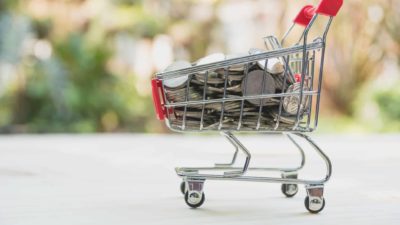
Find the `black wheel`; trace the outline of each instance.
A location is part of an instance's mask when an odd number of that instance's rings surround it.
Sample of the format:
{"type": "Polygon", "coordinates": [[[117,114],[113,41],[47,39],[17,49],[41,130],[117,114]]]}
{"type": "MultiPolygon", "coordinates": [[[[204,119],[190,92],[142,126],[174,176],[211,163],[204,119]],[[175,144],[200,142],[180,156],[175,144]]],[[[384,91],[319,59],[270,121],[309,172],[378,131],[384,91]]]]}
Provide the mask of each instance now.
{"type": "Polygon", "coordinates": [[[180,190],[183,195],[185,195],[186,187],[186,182],[182,181],[180,185],[180,190]]]}
{"type": "MultiPolygon", "coordinates": [[[[311,209],[309,200],[309,196],[308,195],[305,199],[305,206],[309,212],[313,213],[315,214],[320,212],[324,209],[325,205],[325,200],[326,199],[322,198],[322,203],[318,202],[318,200],[316,200],[315,205],[318,207],[314,208],[315,206],[311,209]]],[[[314,204],[313,202],[312,204],[314,204]]]]}
{"type": "Polygon", "coordinates": [[[205,195],[202,191],[202,193],[196,192],[198,191],[193,191],[189,193],[189,191],[186,191],[185,196],[185,200],[186,204],[192,208],[197,208],[201,206],[204,203],[205,199],[205,195]]]}
{"type": "Polygon", "coordinates": [[[282,184],[281,186],[281,190],[282,192],[285,196],[290,198],[291,197],[295,196],[298,192],[298,185],[296,184],[282,184]]]}

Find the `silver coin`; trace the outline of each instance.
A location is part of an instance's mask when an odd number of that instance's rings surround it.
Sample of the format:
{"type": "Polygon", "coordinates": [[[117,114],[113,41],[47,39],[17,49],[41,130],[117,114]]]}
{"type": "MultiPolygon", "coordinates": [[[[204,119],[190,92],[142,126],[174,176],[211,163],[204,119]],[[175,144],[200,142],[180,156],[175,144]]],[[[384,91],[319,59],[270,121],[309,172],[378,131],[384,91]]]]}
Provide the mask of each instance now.
{"type": "Polygon", "coordinates": [[[232,124],[234,123],[234,119],[232,118],[224,118],[221,122],[220,124],[220,122],[220,121],[214,123],[204,128],[207,130],[213,130],[218,129],[221,123],[222,124],[224,129],[233,129],[236,127],[232,124]],[[228,125],[229,125],[229,127],[225,127],[228,125]]]}
{"type": "Polygon", "coordinates": [[[200,59],[196,62],[196,65],[202,65],[211,63],[225,60],[225,55],[222,53],[215,53],[211,54],[200,59]]]}
{"type": "Polygon", "coordinates": [[[225,81],[218,73],[214,72],[210,72],[206,73],[199,73],[194,75],[195,80],[199,81],[197,82],[204,85],[206,77],[207,75],[207,84],[224,84],[225,81]]]}
{"type": "MultiPolygon", "coordinates": [[[[201,122],[202,121],[196,120],[186,120],[184,130],[195,130],[199,129],[201,122]]],[[[176,120],[172,120],[171,124],[170,122],[171,127],[177,129],[181,130],[183,127],[183,120],[181,119],[174,119],[176,120]]],[[[204,120],[203,123],[204,125],[204,120]]]]}
{"type": "Polygon", "coordinates": [[[175,128],[182,129],[184,122],[185,124],[185,129],[199,129],[201,124],[203,121],[203,126],[206,127],[211,125],[215,123],[216,119],[214,116],[213,118],[209,117],[207,118],[205,117],[202,122],[201,119],[199,118],[192,118],[187,116],[184,121],[183,116],[179,116],[174,119],[171,120],[170,125],[171,125],[175,128]]]}
{"type": "MultiPolygon", "coordinates": [[[[285,96],[283,100],[283,107],[285,111],[289,114],[293,115],[297,115],[300,102],[300,93],[299,95],[301,83],[299,82],[298,82],[293,84],[288,88],[287,93],[295,93],[297,92],[299,94],[293,94],[289,96],[285,96]]],[[[303,94],[301,103],[300,108],[300,114],[303,114],[305,109],[308,108],[310,101],[309,102],[310,97],[303,94]]],[[[307,91],[307,88],[305,84],[302,90],[307,91]]]]}
{"type": "Polygon", "coordinates": [[[242,110],[241,107],[235,108],[228,110],[226,110],[232,113],[240,113],[242,111],[243,113],[250,112],[256,112],[258,109],[258,107],[251,107],[245,106],[245,108],[244,106],[242,110]]]}
{"type": "Polygon", "coordinates": [[[193,87],[190,87],[188,91],[186,87],[182,88],[173,90],[167,90],[166,92],[166,96],[169,102],[180,102],[190,100],[199,100],[203,98],[203,95],[193,87]]]}
{"type": "Polygon", "coordinates": [[[220,79],[221,78],[225,78],[226,76],[230,77],[231,76],[244,76],[244,71],[243,69],[239,70],[231,70],[230,68],[226,69],[222,69],[223,68],[219,69],[216,69],[214,72],[219,74],[220,79]]]}
{"type": "Polygon", "coordinates": [[[216,111],[222,111],[222,105],[224,109],[224,111],[230,111],[240,109],[241,105],[241,103],[236,101],[231,101],[229,102],[225,102],[224,104],[217,102],[219,103],[211,103],[205,104],[205,108],[210,109],[212,109],[216,111]]]}
{"type": "MultiPolygon", "coordinates": [[[[187,109],[186,112],[186,117],[188,118],[192,118],[201,119],[202,113],[202,111],[199,111],[191,109],[187,109]]],[[[181,118],[183,118],[185,116],[185,112],[183,108],[183,110],[179,110],[175,109],[174,112],[176,116],[176,117],[181,118]]],[[[207,113],[206,111],[205,113],[207,113]]]]}
{"type": "MultiPolygon", "coordinates": [[[[182,86],[186,83],[188,79],[188,75],[184,75],[186,76],[175,77],[177,78],[164,79],[163,82],[164,85],[169,88],[177,88],[182,86]]],[[[177,61],[167,67],[163,72],[165,72],[183,69],[188,68],[192,66],[189,62],[185,61],[177,61]]]]}
{"type": "MultiPolygon", "coordinates": [[[[218,87],[210,86],[206,86],[206,92],[210,98],[211,99],[215,99],[220,97],[220,95],[224,93],[224,87],[218,87]]],[[[241,93],[241,85],[239,84],[237,85],[231,86],[227,86],[226,90],[228,94],[229,93],[241,93]]],[[[203,85],[201,86],[197,86],[200,90],[204,90],[204,86],[203,85]]]]}
{"type": "MultiPolygon", "coordinates": [[[[236,64],[234,65],[233,65],[229,67],[229,71],[237,71],[239,72],[244,71],[245,67],[245,64],[236,64]]],[[[248,56],[248,54],[242,53],[238,53],[236,54],[230,54],[226,55],[226,60],[235,59],[243,57],[248,56]]]]}
{"type": "Polygon", "coordinates": [[[242,125],[250,130],[256,130],[257,128],[257,126],[259,126],[258,129],[262,129],[260,130],[267,129],[271,129],[274,125],[274,123],[272,119],[264,116],[259,116],[261,117],[255,116],[247,116],[249,117],[244,117],[242,121],[242,125]]]}
{"type": "MultiPolygon", "coordinates": [[[[269,58],[267,64],[267,72],[271,73],[272,74],[279,74],[284,72],[284,66],[280,59],[276,58],[269,58]]],[[[266,51],[259,49],[253,48],[249,50],[249,54],[251,55],[263,53],[266,51]]],[[[260,68],[264,70],[265,68],[266,60],[259,60],[257,63],[260,68]]]]}
{"type": "Polygon", "coordinates": [[[239,81],[240,83],[243,79],[244,78],[244,74],[242,73],[240,74],[229,74],[228,79],[229,82],[239,81]]]}
{"type": "MultiPolygon", "coordinates": [[[[242,90],[243,96],[250,96],[261,95],[274,94],[275,92],[275,83],[273,78],[268,73],[264,73],[264,71],[260,70],[255,70],[247,74],[247,76],[243,79],[242,84],[242,90]],[[264,87],[262,87],[263,83],[263,79],[264,81],[264,87]]],[[[270,99],[272,98],[265,98],[263,99],[254,99],[246,100],[249,102],[255,105],[265,105],[272,100],[270,99]]]]}
{"type": "Polygon", "coordinates": [[[280,73],[282,74],[273,74],[272,76],[274,79],[277,91],[278,90],[282,90],[286,91],[288,87],[292,84],[294,84],[290,81],[289,77],[291,76],[288,74],[286,74],[286,79],[284,73],[280,73]]]}

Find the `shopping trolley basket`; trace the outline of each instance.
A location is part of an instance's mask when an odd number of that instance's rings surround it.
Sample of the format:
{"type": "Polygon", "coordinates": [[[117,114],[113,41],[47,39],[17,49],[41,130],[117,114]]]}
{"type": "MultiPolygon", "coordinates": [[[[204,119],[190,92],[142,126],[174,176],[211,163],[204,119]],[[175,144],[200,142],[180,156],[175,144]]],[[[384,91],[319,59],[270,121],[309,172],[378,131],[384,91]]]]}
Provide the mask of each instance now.
{"type": "Polygon", "coordinates": [[[318,121],[326,39],[330,24],[342,5],[342,0],[322,0],[317,7],[308,5],[303,8],[294,20],[293,24],[280,42],[273,36],[269,36],[264,39],[267,47],[267,51],[257,50],[246,56],[224,58],[216,62],[206,63],[197,62],[178,69],[173,68],[156,74],[152,82],[154,105],[158,119],[165,120],[167,125],[171,130],[179,132],[188,132],[219,131],[236,149],[230,164],[217,164],[213,167],[192,167],[176,168],[176,173],[183,178],[181,189],[189,206],[195,208],[203,204],[205,197],[203,190],[205,180],[234,180],[282,183],[282,193],[288,197],[294,196],[298,191],[298,184],[305,184],[307,195],[305,202],[306,208],[312,213],[318,213],[325,207],[325,200],[323,196],[324,183],[328,181],[331,175],[331,163],[329,159],[322,151],[305,133],[316,129],[318,121]],[[242,131],[252,131],[284,134],[298,149],[302,159],[300,165],[294,168],[271,168],[249,167],[251,155],[246,148],[232,133],[242,131]],[[323,179],[315,180],[297,179],[297,172],[305,166],[305,154],[301,145],[296,140],[293,135],[302,138],[316,150],[325,162],[327,169],[326,175],[323,179]],[[313,25],[321,15],[328,17],[323,33],[310,41],[309,32],[313,25]],[[290,47],[284,47],[284,41],[290,34],[295,25],[303,26],[304,30],[298,42],[290,47]],[[250,170],[281,171],[281,177],[250,176],[245,174],[250,170]],[[242,167],[234,166],[239,150],[246,155],[246,159],[242,167]],[[205,173],[205,171],[223,171],[223,174],[205,173]]]}

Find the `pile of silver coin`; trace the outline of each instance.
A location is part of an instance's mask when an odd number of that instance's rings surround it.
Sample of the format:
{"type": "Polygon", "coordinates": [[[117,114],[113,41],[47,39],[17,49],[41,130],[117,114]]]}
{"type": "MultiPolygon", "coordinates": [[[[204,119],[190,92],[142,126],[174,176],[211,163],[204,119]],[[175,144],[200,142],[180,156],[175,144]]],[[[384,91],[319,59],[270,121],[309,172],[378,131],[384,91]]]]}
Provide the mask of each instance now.
{"type": "MultiPolygon", "coordinates": [[[[241,65],[235,65],[225,69],[221,69],[163,80],[167,100],[171,103],[186,102],[185,106],[175,107],[170,117],[171,126],[180,129],[198,130],[200,128],[205,130],[228,129],[235,129],[239,128],[243,130],[268,129],[291,129],[297,121],[297,112],[300,107],[300,120],[309,105],[309,97],[303,95],[301,106],[299,107],[300,99],[299,94],[295,94],[282,97],[259,97],[243,100],[233,100],[233,98],[287,93],[300,93],[300,83],[295,81],[292,75],[286,70],[282,59],[275,58],[241,65]],[[190,102],[206,100],[199,104],[194,104],[190,102]],[[222,100],[224,101],[213,102],[212,100],[222,100]]],[[[226,56],[222,54],[213,54],[199,60],[195,65],[200,65],[232,58],[237,56],[226,56]]],[[[177,61],[163,71],[170,71],[187,68],[194,65],[184,61],[177,61]]],[[[249,54],[257,54],[262,50],[250,49],[249,54]]],[[[306,84],[302,90],[307,89],[306,84]]]]}

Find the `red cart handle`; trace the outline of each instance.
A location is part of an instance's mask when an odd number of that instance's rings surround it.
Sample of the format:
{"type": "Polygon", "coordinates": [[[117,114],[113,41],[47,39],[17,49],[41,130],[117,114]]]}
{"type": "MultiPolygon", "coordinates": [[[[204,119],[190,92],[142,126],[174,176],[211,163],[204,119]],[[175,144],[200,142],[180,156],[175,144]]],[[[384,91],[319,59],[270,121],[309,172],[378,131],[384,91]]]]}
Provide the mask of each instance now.
{"type": "Polygon", "coordinates": [[[294,23],[305,27],[306,26],[308,25],[314,15],[315,11],[315,7],[311,5],[305,5],[298,14],[293,21],[294,23]]]}
{"type": "Polygon", "coordinates": [[[165,102],[163,95],[164,97],[164,92],[162,88],[162,84],[161,81],[155,78],[153,78],[151,82],[152,86],[152,93],[154,106],[157,118],[160,120],[164,120],[167,112],[166,113],[165,102]],[[163,101],[161,103],[161,99],[160,95],[161,94],[162,94],[162,99],[163,101]],[[160,89],[161,91],[161,93],[160,93],[160,89]]]}
{"type": "Polygon", "coordinates": [[[307,5],[303,7],[299,13],[295,18],[293,22],[296,24],[303,26],[307,26],[311,20],[315,13],[324,15],[329,16],[336,16],[336,15],[340,9],[343,3],[343,0],[321,0],[321,1],[316,9],[315,7],[311,5],[307,5]]]}
{"type": "Polygon", "coordinates": [[[336,16],[341,7],[343,3],[343,0],[321,0],[321,1],[316,10],[316,13],[321,14],[328,16],[336,16]]]}

